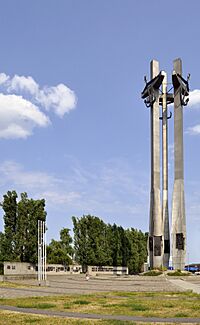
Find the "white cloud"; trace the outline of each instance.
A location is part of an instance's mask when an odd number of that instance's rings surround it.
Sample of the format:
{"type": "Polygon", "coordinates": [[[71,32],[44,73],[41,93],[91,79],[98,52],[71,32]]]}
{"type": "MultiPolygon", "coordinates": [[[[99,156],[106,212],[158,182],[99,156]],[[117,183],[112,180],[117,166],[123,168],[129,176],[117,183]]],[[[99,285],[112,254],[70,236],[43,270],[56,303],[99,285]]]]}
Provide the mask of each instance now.
{"type": "Polygon", "coordinates": [[[28,77],[16,75],[12,78],[4,73],[0,73],[0,84],[8,93],[12,93],[25,96],[29,95],[29,100],[47,110],[51,110],[60,117],[63,117],[65,113],[68,113],[76,107],[77,99],[75,93],[68,87],[62,83],[52,87],[44,86],[46,87],[41,88],[31,76],[28,77]]]}
{"type": "Polygon", "coordinates": [[[44,127],[50,124],[50,119],[42,112],[42,108],[48,111],[52,110],[57,116],[62,117],[67,113],[68,113],[76,107],[77,100],[74,92],[64,84],[59,84],[53,87],[46,87],[41,88],[31,76],[28,77],[16,75],[12,78],[4,73],[0,73],[0,88],[3,93],[0,93],[0,138],[25,138],[31,135],[35,127],[44,127]]]}
{"type": "Polygon", "coordinates": [[[189,95],[189,101],[188,105],[192,107],[200,107],[200,90],[198,89],[191,91],[189,95]]]}
{"type": "Polygon", "coordinates": [[[0,85],[5,84],[8,79],[9,79],[9,75],[8,77],[5,73],[0,73],[0,85]]]}
{"type": "Polygon", "coordinates": [[[187,133],[191,135],[196,135],[200,134],[200,124],[196,125],[192,127],[189,127],[186,132],[187,133]]]}
{"type": "Polygon", "coordinates": [[[32,134],[33,129],[36,127],[46,127],[50,123],[49,119],[45,114],[40,111],[38,107],[30,102],[31,101],[26,100],[20,96],[12,95],[5,95],[0,93],[0,138],[25,138],[32,134]]]}
{"type": "Polygon", "coordinates": [[[26,191],[30,196],[44,198],[46,199],[48,205],[64,205],[71,204],[78,199],[80,199],[80,194],[77,192],[72,190],[68,190],[68,186],[66,186],[66,181],[61,178],[55,177],[54,175],[43,172],[37,171],[28,171],[23,168],[23,166],[13,161],[6,161],[0,165],[1,188],[3,184],[7,188],[15,188],[18,193],[26,191]]]}
{"type": "Polygon", "coordinates": [[[35,82],[33,78],[29,76],[27,77],[15,75],[14,77],[10,79],[9,76],[6,82],[8,86],[7,91],[9,92],[13,92],[15,91],[20,93],[21,92],[28,92],[32,95],[34,95],[38,93],[39,89],[39,85],[35,82]],[[8,81],[9,79],[9,83],[8,81]]]}
{"type": "Polygon", "coordinates": [[[80,199],[81,195],[80,194],[76,192],[72,192],[64,193],[56,191],[47,191],[49,190],[42,192],[41,196],[45,198],[47,201],[55,203],[59,205],[67,204],[71,203],[76,200],[79,199],[80,199]]]}
{"type": "MultiPolygon", "coordinates": [[[[188,105],[193,108],[200,108],[200,90],[198,89],[191,91],[189,95],[189,103],[188,105]]],[[[200,134],[200,124],[198,124],[187,128],[186,133],[190,135],[196,135],[200,134]]]]}
{"type": "Polygon", "coordinates": [[[68,87],[63,84],[60,84],[55,87],[46,87],[42,90],[39,91],[36,98],[37,101],[48,110],[53,109],[56,114],[62,118],[64,114],[69,112],[70,111],[75,108],[76,104],[76,98],[74,92],[68,88],[68,87]]]}
{"type": "Polygon", "coordinates": [[[29,171],[25,171],[23,167],[19,164],[13,161],[6,161],[0,165],[0,168],[1,178],[5,180],[5,182],[9,182],[12,183],[12,186],[19,186],[26,189],[28,188],[31,190],[46,190],[46,188],[51,188],[55,186],[55,184],[59,183],[57,178],[51,175],[41,172],[29,171]]]}
{"type": "Polygon", "coordinates": [[[26,191],[33,198],[44,197],[47,203],[47,207],[56,211],[70,211],[71,215],[75,214],[80,215],[90,213],[95,215],[110,216],[114,216],[117,223],[121,216],[126,216],[126,222],[129,223],[132,218],[138,227],[138,221],[145,216],[144,210],[148,215],[148,206],[149,190],[144,183],[144,177],[135,174],[134,169],[132,168],[123,161],[112,160],[104,163],[85,167],[81,166],[79,163],[74,165],[74,161],[70,161],[70,168],[68,168],[65,174],[57,175],[50,174],[40,171],[27,170],[21,165],[13,161],[6,161],[0,164],[0,192],[4,194],[3,189],[15,189],[18,193],[26,191]],[[83,175],[84,177],[77,177],[77,175],[83,175]]]}

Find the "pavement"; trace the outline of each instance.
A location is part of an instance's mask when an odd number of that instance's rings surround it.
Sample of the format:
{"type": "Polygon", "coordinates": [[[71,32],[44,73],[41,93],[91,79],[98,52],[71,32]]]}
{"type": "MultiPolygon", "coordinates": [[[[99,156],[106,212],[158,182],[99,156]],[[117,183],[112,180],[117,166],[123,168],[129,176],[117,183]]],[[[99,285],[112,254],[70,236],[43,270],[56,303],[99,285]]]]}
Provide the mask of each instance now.
{"type": "Polygon", "coordinates": [[[194,282],[188,281],[185,279],[169,279],[168,281],[172,284],[185,290],[190,290],[194,292],[195,293],[200,294],[200,281],[198,282],[192,281],[194,282]]]}
{"type": "Polygon", "coordinates": [[[38,286],[37,280],[18,280],[12,281],[17,284],[22,285],[27,285],[28,287],[15,288],[3,287],[3,283],[1,284],[0,289],[0,298],[8,298],[38,296],[56,295],[75,294],[86,294],[98,292],[114,292],[118,291],[127,292],[174,292],[185,291],[186,289],[177,285],[176,283],[171,282],[170,283],[166,277],[149,277],[141,276],[119,277],[114,277],[110,276],[106,277],[91,277],[89,281],[86,281],[85,277],[81,275],[68,276],[66,275],[50,276],[48,278],[47,286],[38,286]]]}

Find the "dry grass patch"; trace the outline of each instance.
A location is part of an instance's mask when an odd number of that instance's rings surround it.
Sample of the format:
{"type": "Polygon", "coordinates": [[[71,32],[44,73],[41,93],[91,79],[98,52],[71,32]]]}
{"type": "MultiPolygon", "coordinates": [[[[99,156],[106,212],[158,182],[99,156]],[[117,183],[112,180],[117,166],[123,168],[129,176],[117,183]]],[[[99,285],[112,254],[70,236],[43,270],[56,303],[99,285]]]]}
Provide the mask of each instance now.
{"type": "MultiPolygon", "coordinates": [[[[26,314],[7,311],[0,311],[0,324],[3,325],[27,325],[31,324],[48,325],[91,325],[124,325],[124,322],[116,320],[97,320],[81,319],[52,317],[41,315],[28,315],[26,314]]],[[[133,322],[126,322],[127,325],[130,324],[136,324],[133,322]]]]}
{"type": "Polygon", "coordinates": [[[35,288],[35,286],[31,285],[17,283],[8,281],[2,281],[4,282],[0,282],[0,288],[35,288]]]}

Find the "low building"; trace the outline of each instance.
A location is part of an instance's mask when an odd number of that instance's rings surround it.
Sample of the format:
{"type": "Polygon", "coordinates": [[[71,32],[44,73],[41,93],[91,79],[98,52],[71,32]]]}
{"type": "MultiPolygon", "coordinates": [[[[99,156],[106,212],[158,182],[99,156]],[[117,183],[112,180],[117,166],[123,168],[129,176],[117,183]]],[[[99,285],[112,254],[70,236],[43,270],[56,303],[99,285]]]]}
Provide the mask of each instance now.
{"type": "MultiPolygon", "coordinates": [[[[6,276],[19,276],[17,275],[28,277],[36,277],[38,269],[37,265],[29,263],[21,262],[4,262],[4,269],[3,274],[6,276]]],[[[46,268],[47,275],[50,274],[79,274],[83,271],[81,265],[75,265],[77,264],[66,266],[65,266],[61,264],[48,264],[47,263],[46,268]]]]}
{"type": "Polygon", "coordinates": [[[31,276],[36,275],[36,265],[30,263],[12,262],[4,262],[4,275],[24,275],[31,276]]]}
{"type": "Polygon", "coordinates": [[[82,266],[80,265],[71,265],[65,266],[61,264],[47,264],[46,269],[47,274],[67,274],[80,274],[82,271],[82,266]]]}
{"type": "MultiPolygon", "coordinates": [[[[4,262],[4,276],[16,276],[33,277],[37,277],[37,273],[38,269],[37,265],[29,263],[21,262],[4,262]]],[[[82,273],[82,266],[77,264],[71,265],[66,266],[61,264],[47,264],[46,267],[46,272],[47,276],[49,275],[53,275],[60,274],[58,275],[73,274],[78,274],[82,273]]],[[[88,266],[88,273],[91,275],[127,275],[128,273],[128,267],[114,266],[88,266]]]]}
{"type": "Polygon", "coordinates": [[[118,266],[88,266],[88,273],[91,275],[128,275],[128,267],[118,266]]]}

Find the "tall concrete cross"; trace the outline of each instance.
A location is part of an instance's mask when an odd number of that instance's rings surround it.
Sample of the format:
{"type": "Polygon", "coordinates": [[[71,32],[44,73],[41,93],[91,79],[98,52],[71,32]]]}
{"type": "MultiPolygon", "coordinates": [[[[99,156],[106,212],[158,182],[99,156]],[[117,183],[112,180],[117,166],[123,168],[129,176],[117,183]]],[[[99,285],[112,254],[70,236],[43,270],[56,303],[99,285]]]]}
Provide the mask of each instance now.
{"type": "Polygon", "coordinates": [[[163,266],[167,267],[169,266],[170,252],[170,240],[169,221],[168,198],[168,115],[167,102],[168,98],[167,89],[167,75],[165,71],[164,74],[163,72],[164,78],[162,84],[162,98],[161,102],[162,108],[162,217],[163,223],[164,245],[163,266]]]}
{"type": "Polygon", "coordinates": [[[167,90],[167,74],[163,71],[159,72],[159,64],[157,60],[152,60],[150,65],[151,69],[151,79],[146,85],[142,93],[142,97],[147,107],[150,107],[151,135],[151,183],[150,206],[149,234],[148,243],[148,250],[150,262],[150,268],[164,266],[169,267],[170,249],[169,215],[168,206],[168,117],[167,108],[167,103],[174,103],[174,185],[172,209],[172,257],[174,269],[184,269],[185,264],[186,242],[185,210],[184,193],[183,160],[183,117],[182,106],[187,105],[189,92],[188,80],[184,80],[182,76],[182,63],[180,58],[174,61],[174,69],[172,79],[174,93],[170,94],[167,90]],[[159,119],[162,119],[162,209],[160,199],[160,130],[159,119]],[[162,117],[159,118],[159,104],[162,108],[162,117]],[[161,95],[159,89],[162,84],[162,90],[161,95]]]}
{"type": "Polygon", "coordinates": [[[159,71],[159,62],[153,59],[150,64],[151,76],[151,81],[147,83],[145,88],[142,93],[142,98],[147,98],[145,101],[148,107],[150,107],[150,116],[151,144],[151,181],[150,204],[150,212],[149,229],[148,248],[150,264],[150,268],[154,268],[159,267],[163,265],[163,252],[164,247],[163,228],[163,224],[161,208],[160,195],[160,139],[159,102],[160,97],[159,94],[159,88],[161,85],[164,77],[159,71]]]}
{"type": "Polygon", "coordinates": [[[182,97],[184,94],[184,85],[186,88],[186,96],[189,92],[188,85],[187,86],[183,83],[182,76],[182,62],[180,58],[174,60],[174,69],[172,77],[173,84],[174,90],[174,184],[172,206],[172,265],[174,269],[178,269],[183,270],[185,266],[186,246],[186,227],[185,206],[184,183],[184,176],[183,153],[183,104],[182,97]]]}

